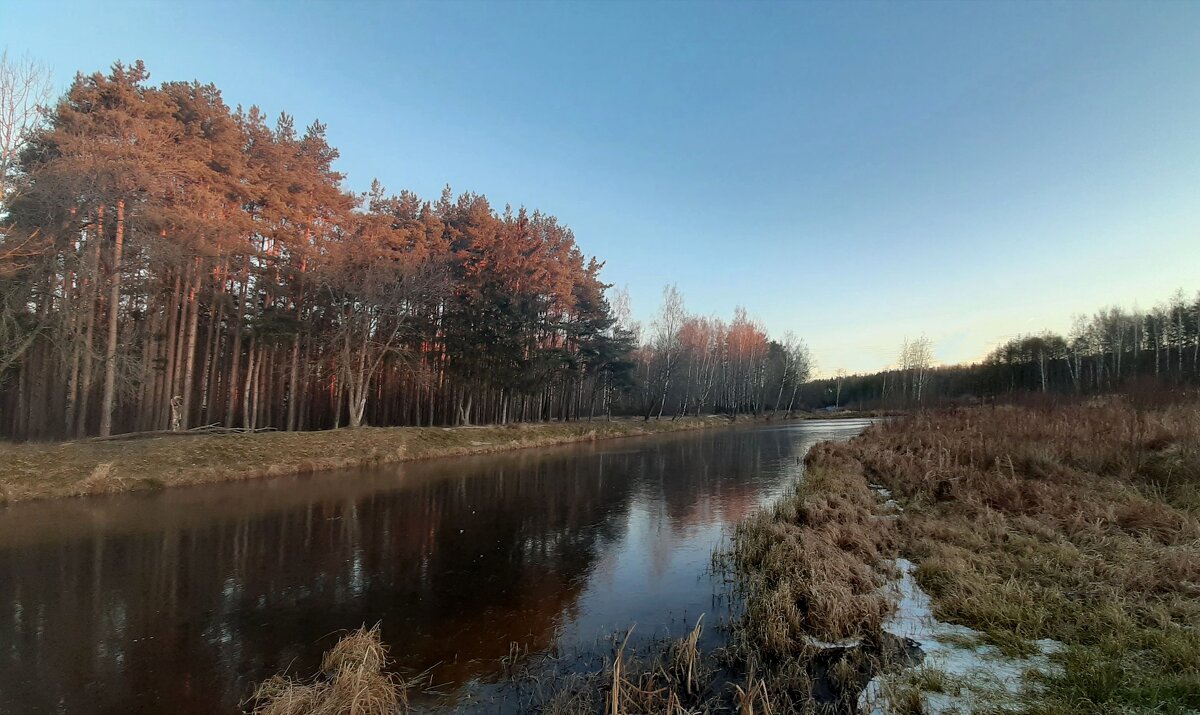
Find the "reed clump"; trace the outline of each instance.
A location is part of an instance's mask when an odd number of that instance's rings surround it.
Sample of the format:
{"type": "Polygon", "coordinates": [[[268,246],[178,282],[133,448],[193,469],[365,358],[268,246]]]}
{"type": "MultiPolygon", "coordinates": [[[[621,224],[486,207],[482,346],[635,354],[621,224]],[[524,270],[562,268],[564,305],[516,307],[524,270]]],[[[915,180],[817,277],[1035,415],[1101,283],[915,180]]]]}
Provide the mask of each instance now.
{"type": "Polygon", "coordinates": [[[323,658],[321,672],[312,679],[302,681],[278,674],[260,685],[252,697],[254,715],[393,715],[409,711],[407,684],[395,674],[386,671],[390,662],[377,625],[369,629],[364,627],[345,635],[323,658]]]}

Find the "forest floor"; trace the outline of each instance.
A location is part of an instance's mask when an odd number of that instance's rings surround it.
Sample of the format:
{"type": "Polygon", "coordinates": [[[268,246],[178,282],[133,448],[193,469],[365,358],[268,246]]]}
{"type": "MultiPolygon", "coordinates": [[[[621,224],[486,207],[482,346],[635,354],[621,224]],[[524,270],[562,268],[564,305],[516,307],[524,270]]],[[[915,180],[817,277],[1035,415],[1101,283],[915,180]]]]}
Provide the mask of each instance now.
{"type": "MultiPolygon", "coordinates": [[[[359,467],[438,457],[482,454],[507,450],[750,423],[754,418],[741,417],[735,423],[720,415],[674,419],[625,419],[461,427],[372,427],[305,432],[261,432],[250,434],[169,433],[142,439],[53,443],[0,443],[0,504],[38,499],[143,490],[359,467]]],[[[841,413],[797,416],[824,418],[847,416],[841,413]]]]}

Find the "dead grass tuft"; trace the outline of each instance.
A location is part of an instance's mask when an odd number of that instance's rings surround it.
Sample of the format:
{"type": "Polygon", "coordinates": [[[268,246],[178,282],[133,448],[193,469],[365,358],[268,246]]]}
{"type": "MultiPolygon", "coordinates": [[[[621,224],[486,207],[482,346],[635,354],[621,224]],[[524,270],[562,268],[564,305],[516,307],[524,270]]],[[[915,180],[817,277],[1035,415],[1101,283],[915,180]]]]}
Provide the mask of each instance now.
{"type": "Polygon", "coordinates": [[[389,661],[377,625],[369,629],[361,628],[344,636],[324,657],[321,674],[311,681],[296,680],[283,676],[275,676],[259,686],[253,697],[255,715],[394,715],[408,710],[407,686],[398,676],[385,672],[389,661]]]}
{"type": "Polygon", "coordinates": [[[701,656],[698,645],[702,629],[702,617],[687,637],[669,643],[658,655],[647,662],[627,660],[625,651],[632,629],[626,635],[620,647],[616,651],[607,677],[608,687],[605,696],[604,712],[610,715],[641,714],[687,715],[704,706],[704,692],[712,671],[711,664],[701,656]]]}
{"type": "Polygon", "coordinates": [[[747,677],[746,687],[735,685],[735,704],[736,712],[740,715],[772,715],[775,711],[768,690],[766,681],[762,679],[756,679],[752,671],[747,677]]]}

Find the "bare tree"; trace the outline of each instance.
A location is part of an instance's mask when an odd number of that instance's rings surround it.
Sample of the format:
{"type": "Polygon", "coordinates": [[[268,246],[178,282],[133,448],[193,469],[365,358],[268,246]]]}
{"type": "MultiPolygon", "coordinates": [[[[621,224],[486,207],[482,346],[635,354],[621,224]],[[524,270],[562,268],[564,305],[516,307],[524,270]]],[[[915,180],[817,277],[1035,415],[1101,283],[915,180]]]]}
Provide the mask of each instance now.
{"type": "Polygon", "coordinates": [[[632,321],[632,311],[631,300],[627,286],[614,292],[612,300],[610,302],[614,330],[621,329],[633,331],[635,326],[632,321]]]}
{"type": "Polygon", "coordinates": [[[41,123],[43,116],[42,109],[50,99],[52,88],[49,68],[28,58],[17,59],[9,56],[8,51],[4,49],[0,54],[0,217],[4,212],[4,207],[8,205],[10,192],[14,191],[14,180],[18,165],[18,159],[32,131],[41,123]]]}
{"type": "Polygon", "coordinates": [[[396,359],[411,372],[413,359],[403,348],[405,332],[411,330],[411,308],[418,297],[437,291],[441,274],[428,264],[413,264],[397,260],[380,249],[378,217],[361,217],[362,232],[345,237],[328,274],[321,278],[336,310],[334,343],[340,354],[340,364],[348,405],[350,428],[362,426],[372,383],[387,358],[396,359]]]}
{"type": "Polygon", "coordinates": [[[786,331],[783,336],[780,346],[781,352],[781,358],[779,388],[772,410],[772,416],[778,412],[785,388],[789,383],[794,365],[795,353],[792,346],[798,341],[793,331],[786,331]]]}
{"type": "Polygon", "coordinates": [[[787,412],[788,416],[792,414],[798,390],[802,384],[810,379],[814,368],[814,362],[808,347],[803,340],[798,339],[787,345],[787,349],[791,355],[792,369],[792,390],[788,405],[787,412]]]}
{"type": "MultiPolygon", "coordinates": [[[[654,347],[659,358],[659,382],[661,393],[658,408],[658,418],[662,416],[671,382],[673,369],[680,353],[680,331],[687,316],[682,295],[673,283],[663,289],[663,301],[658,314],[652,324],[654,347]]],[[[651,404],[644,418],[648,420],[652,411],[651,404]]]]}
{"type": "Polygon", "coordinates": [[[900,369],[907,382],[907,397],[913,402],[919,404],[923,399],[926,379],[933,362],[933,345],[931,340],[925,336],[912,340],[905,338],[902,344],[900,359],[900,369]]]}
{"type": "Polygon", "coordinates": [[[779,345],[781,354],[780,376],[779,389],[772,410],[772,415],[777,413],[782,402],[782,398],[786,387],[791,386],[791,394],[786,412],[791,414],[796,394],[800,384],[807,380],[811,372],[811,360],[807,347],[802,340],[797,337],[793,331],[786,331],[783,336],[782,341],[779,345]]]}
{"type": "Polygon", "coordinates": [[[17,59],[9,56],[7,49],[0,52],[0,274],[17,259],[36,254],[37,232],[25,233],[19,241],[5,235],[3,221],[15,195],[19,158],[32,132],[41,124],[43,117],[42,109],[50,99],[52,90],[50,69],[28,58],[17,59]]]}

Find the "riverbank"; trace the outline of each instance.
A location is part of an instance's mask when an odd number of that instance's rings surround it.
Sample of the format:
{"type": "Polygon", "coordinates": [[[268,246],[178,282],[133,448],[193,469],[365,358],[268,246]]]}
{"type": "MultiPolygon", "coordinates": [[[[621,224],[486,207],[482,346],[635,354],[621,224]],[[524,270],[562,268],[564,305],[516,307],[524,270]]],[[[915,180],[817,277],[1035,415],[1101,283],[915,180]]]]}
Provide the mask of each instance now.
{"type": "Polygon", "coordinates": [[[849,443],[827,446],[822,461],[837,460],[888,492],[897,507],[897,561],[906,573],[896,623],[906,621],[927,653],[921,668],[895,671],[876,680],[864,698],[871,712],[966,712],[981,707],[1040,713],[1144,712],[1194,712],[1200,702],[1200,410],[1192,403],[1143,410],[1116,400],[1105,404],[1051,409],[995,408],[932,413],[876,426],[849,443]]]}
{"type": "Polygon", "coordinates": [[[805,480],[773,509],[742,522],[715,561],[743,606],[730,623],[730,645],[716,653],[692,655],[686,640],[664,644],[658,653],[624,664],[619,651],[609,668],[547,699],[548,705],[571,704],[563,712],[609,712],[615,699],[622,712],[805,712],[820,708],[871,713],[1028,712],[1032,713],[1195,712],[1200,705],[1200,408],[1186,404],[1142,410],[1121,402],[1053,409],[983,408],[931,413],[878,424],[850,442],[820,444],[809,453],[805,480]]]}
{"type": "Polygon", "coordinates": [[[735,423],[720,415],[659,420],[623,419],[604,421],[445,428],[439,427],[401,427],[346,429],[315,432],[263,432],[251,434],[179,434],[124,441],[88,441],[48,444],[0,442],[0,504],[41,499],[144,490],[334,470],[441,457],[475,455],[509,450],[745,424],[770,418],[739,418],[735,423]]]}
{"type": "Polygon", "coordinates": [[[1200,409],[1191,404],[1145,410],[1113,402],[1053,409],[981,408],[932,413],[878,424],[847,443],[821,443],[808,454],[806,478],[773,508],[742,521],[713,562],[740,606],[730,614],[727,646],[707,653],[697,649],[698,633],[633,654],[618,648],[602,667],[589,674],[547,675],[544,664],[506,669],[534,711],[560,713],[861,711],[871,713],[943,713],[999,710],[1038,713],[1147,712],[1185,713],[1200,707],[1200,409]]]}

